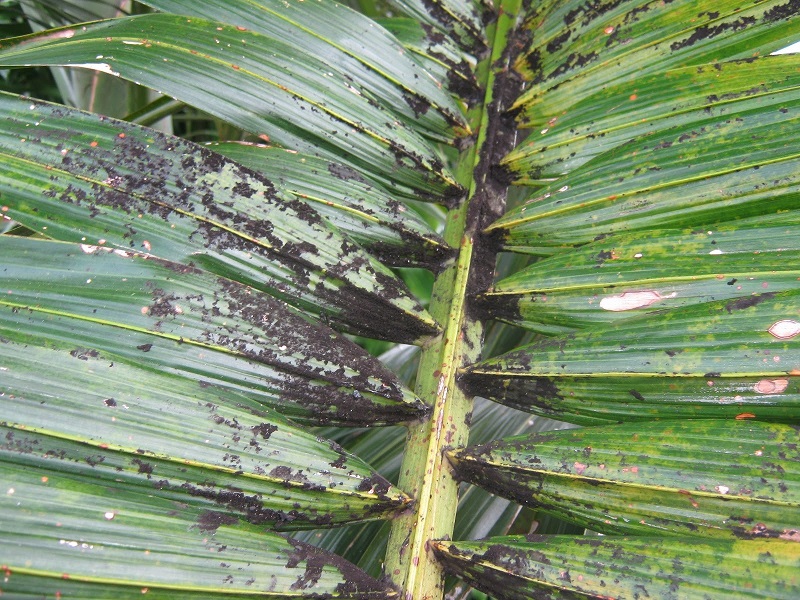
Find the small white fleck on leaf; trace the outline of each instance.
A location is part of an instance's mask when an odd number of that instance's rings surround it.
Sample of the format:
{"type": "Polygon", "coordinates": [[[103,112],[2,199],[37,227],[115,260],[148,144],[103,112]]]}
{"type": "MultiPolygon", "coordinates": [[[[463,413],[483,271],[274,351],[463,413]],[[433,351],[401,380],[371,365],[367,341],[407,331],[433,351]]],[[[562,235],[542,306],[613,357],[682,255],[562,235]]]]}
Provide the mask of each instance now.
{"type": "Polygon", "coordinates": [[[83,63],[79,64],[70,64],[69,67],[81,68],[85,68],[94,70],[106,73],[118,77],[120,74],[112,69],[110,64],[106,63],[83,63]]]}
{"type": "Polygon", "coordinates": [[[800,322],[786,319],[778,321],[771,326],[768,331],[772,336],[778,339],[789,339],[800,334],[800,322]]]}
{"type": "Polygon", "coordinates": [[[720,486],[715,486],[715,490],[720,493],[724,495],[728,493],[730,488],[726,486],[722,485],[718,485],[720,486]]]}
{"type": "Polygon", "coordinates": [[[721,249],[717,248],[715,249],[710,251],[709,254],[710,255],[719,255],[723,254],[723,251],[721,249]]]}

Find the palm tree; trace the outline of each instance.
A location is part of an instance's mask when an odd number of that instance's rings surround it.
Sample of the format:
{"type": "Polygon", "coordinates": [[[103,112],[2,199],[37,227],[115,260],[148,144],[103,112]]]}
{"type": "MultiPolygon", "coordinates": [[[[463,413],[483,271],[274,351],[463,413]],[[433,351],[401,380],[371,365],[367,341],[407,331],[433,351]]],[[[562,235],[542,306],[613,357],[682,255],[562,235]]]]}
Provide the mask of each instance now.
{"type": "Polygon", "coordinates": [[[576,598],[798,597],[800,468],[798,417],[800,358],[799,62],[793,55],[771,54],[795,41],[800,31],[795,2],[648,2],[392,0],[370,17],[328,0],[147,0],[152,13],[56,28],[0,42],[0,67],[68,66],[102,72],[152,88],[246,132],[241,140],[206,147],[123,120],[10,94],[0,95],[0,201],[4,220],[0,344],[2,595],[13,598],[245,598],[480,598],[576,598]]]}

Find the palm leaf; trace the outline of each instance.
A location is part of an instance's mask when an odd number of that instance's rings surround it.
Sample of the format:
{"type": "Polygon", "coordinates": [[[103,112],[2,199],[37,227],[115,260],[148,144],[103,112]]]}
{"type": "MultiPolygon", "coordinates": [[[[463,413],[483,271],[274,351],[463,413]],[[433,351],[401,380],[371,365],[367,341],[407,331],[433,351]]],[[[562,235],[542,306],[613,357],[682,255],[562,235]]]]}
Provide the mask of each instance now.
{"type": "MultiPolygon", "coordinates": [[[[592,423],[686,416],[692,418],[739,417],[793,422],[796,416],[798,348],[792,338],[797,335],[796,314],[798,291],[786,292],[764,292],[731,300],[705,303],[626,319],[623,328],[597,328],[563,337],[549,338],[470,367],[469,387],[476,393],[569,422],[592,423]]],[[[605,297],[612,303],[648,304],[658,299],[654,292],[643,291],[605,297]]]]}
{"type": "MultiPolygon", "coordinates": [[[[9,486],[1,497],[4,543],[0,555],[5,571],[3,594],[21,598],[46,593],[84,598],[134,598],[145,594],[163,598],[253,597],[299,597],[310,587],[332,597],[365,598],[394,598],[394,592],[337,557],[273,533],[237,527],[238,519],[227,513],[190,507],[172,498],[153,497],[153,484],[139,487],[115,483],[116,494],[110,498],[104,481],[77,475],[64,468],[49,470],[50,457],[38,462],[17,459],[10,463],[3,460],[4,478],[9,486]]],[[[23,434],[18,440],[23,444],[37,442],[23,434]]]]}
{"type": "Polygon", "coordinates": [[[797,101],[783,97],[775,107],[749,105],[744,95],[732,112],[712,113],[702,120],[649,131],[603,153],[536,193],[489,228],[503,236],[506,249],[547,255],[566,245],[579,245],[613,233],[662,228],[690,228],[699,223],[708,230],[734,219],[769,217],[796,208],[798,148],[791,133],[797,126],[797,101]],[[765,179],[771,182],[769,186],[762,185],[765,179]]]}
{"type": "Polygon", "coordinates": [[[475,53],[485,49],[487,41],[485,31],[481,24],[477,6],[469,1],[461,0],[432,0],[429,4],[422,0],[388,0],[388,4],[438,31],[454,38],[462,48],[472,48],[475,53]]]}
{"type": "Polygon", "coordinates": [[[794,42],[796,37],[793,7],[779,0],[770,0],[743,10],[740,4],[731,1],[715,2],[712,6],[702,0],[693,0],[674,6],[641,0],[621,3],[612,1],[583,6],[577,2],[546,1],[528,14],[526,28],[536,31],[535,41],[517,58],[517,69],[534,84],[516,101],[514,108],[520,110],[541,102],[551,106],[551,117],[561,113],[605,85],[627,83],[634,94],[638,79],[681,66],[696,65],[728,59],[749,59],[758,54],[768,54],[794,42]]]}
{"type": "Polygon", "coordinates": [[[530,110],[542,110],[542,114],[528,114],[528,118],[547,125],[540,130],[532,132],[525,141],[502,161],[519,182],[533,182],[569,172],[601,153],[657,129],[662,130],[690,125],[697,130],[707,127],[715,121],[711,117],[729,115],[755,106],[762,110],[770,106],[779,111],[789,109],[797,95],[798,79],[793,69],[796,59],[792,56],[763,56],[754,58],[672,69],[636,79],[634,89],[629,83],[605,85],[561,114],[548,114],[546,105],[534,104],[530,110]]]}
{"type": "Polygon", "coordinates": [[[323,217],[386,264],[397,266],[426,266],[435,270],[448,258],[452,257],[453,251],[439,236],[434,233],[424,220],[385,192],[374,182],[347,166],[309,155],[270,146],[235,143],[218,143],[213,146],[214,150],[266,176],[285,189],[312,205],[323,217]]]}
{"type": "Polygon", "coordinates": [[[410,18],[395,17],[378,19],[378,23],[393,34],[403,45],[408,50],[413,53],[415,59],[423,65],[425,69],[441,81],[446,81],[449,89],[461,98],[472,99],[479,91],[473,70],[476,62],[474,57],[467,54],[449,37],[433,28],[410,18]]]}
{"type": "Polygon", "coordinates": [[[52,347],[81,358],[103,355],[103,359],[148,369],[155,379],[164,367],[195,387],[212,385],[250,398],[249,407],[255,411],[267,405],[299,420],[312,423],[371,424],[409,420],[424,414],[425,408],[390,372],[350,341],[288,309],[285,305],[242,285],[151,256],[93,246],[4,237],[0,241],[10,287],[0,301],[3,310],[0,321],[5,337],[18,343],[52,347]],[[41,280],[48,279],[56,290],[55,294],[41,288],[41,280]]]}
{"type": "MultiPolygon", "coordinates": [[[[71,26],[0,43],[0,66],[61,65],[104,71],[156,88],[242,132],[247,145],[218,145],[233,158],[134,126],[24,99],[2,99],[0,209],[17,237],[3,236],[7,274],[2,314],[2,473],[14,478],[3,499],[5,594],[74,593],[77,597],[250,595],[268,590],[275,596],[443,598],[446,571],[480,588],[501,597],[607,597],[606,572],[616,593],[728,597],[743,587],[755,597],[796,596],[797,530],[797,305],[797,82],[794,58],[767,56],[797,36],[794,5],[774,0],[754,4],[549,1],[538,3],[393,0],[385,28],[333,2],[152,0],[164,13],[71,26]],[[574,531],[584,527],[629,538],[563,537],[450,542],[455,537],[574,531]],[[385,368],[327,325],[346,333],[419,345],[390,347],[385,368]],[[370,252],[391,266],[423,266],[436,274],[401,271],[419,301],[370,252]],[[541,433],[562,425],[493,402],[588,427],[541,433]],[[614,564],[587,572],[587,551],[614,564]],[[680,580],[659,574],[678,565],[687,576],[680,580]],[[300,530],[292,541],[273,532],[279,528],[300,530]],[[342,429],[397,423],[391,430],[342,429]],[[765,578],[750,575],[763,558],[765,578]]],[[[375,16],[385,5],[366,0],[361,7],[375,16]]]]}
{"type": "Polygon", "coordinates": [[[347,76],[352,85],[394,112],[421,133],[443,141],[452,141],[451,127],[466,128],[467,123],[451,97],[443,91],[443,85],[407,56],[399,43],[371,20],[335,2],[299,3],[286,3],[275,0],[244,1],[234,0],[223,5],[201,4],[185,0],[148,0],[146,4],[161,11],[218,21],[255,31],[275,39],[290,39],[294,45],[322,59],[326,64],[347,76]]]}
{"type": "Polygon", "coordinates": [[[594,530],[609,534],[669,535],[695,535],[703,537],[740,538],[777,537],[795,542],[800,540],[795,513],[800,499],[796,492],[798,431],[796,427],[758,422],[710,421],[674,421],[590,428],[513,437],[450,453],[459,476],[521,503],[533,505],[594,530]]]}
{"type": "Polygon", "coordinates": [[[309,205],[275,188],[272,182],[210,151],[169,136],[121,122],[55,106],[4,96],[0,101],[7,117],[3,123],[2,150],[8,169],[2,173],[1,190],[7,199],[7,216],[58,240],[106,245],[125,250],[143,251],[190,266],[194,265],[250,285],[306,309],[325,313],[330,321],[358,333],[383,337],[390,332],[383,326],[379,335],[374,325],[385,303],[396,326],[391,335],[408,342],[436,328],[415,300],[410,297],[389,271],[351,242],[330,229],[309,205]],[[375,291],[373,308],[353,302],[358,289],[375,291]],[[68,144],[64,139],[64,129],[71,131],[68,144]],[[16,176],[17,171],[27,173],[24,179],[16,176]]]}
{"type": "Polygon", "coordinates": [[[166,14],[151,14],[123,19],[97,22],[77,29],[68,27],[7,41],[0,52],[0,66],[31,64],[79,67],[105,71],[139,83],[191,104],[201,104],[206,111],[242,129],[292,149],[325,155],[335,160],[345,153],[357,168],[365,169],[394,190],[430,199],[461,196],[460,189],[428,144],[419,136],[352,85],[348,73],[339,73],[314,55],[274,37],[218,22],[166,14]],[[65,48],[69,48],[69,62],[65,62],[65,48]],[[303,77],[292,75],[298,68],[303,77]],[[239,100],[247,98],[248,108],[239,100]],[[136,51],[140,46],[150,52],[136,51]],[[187,70],[194,74],[186,78],[187,70]]]}
{"type": "Polygon", "coordinates": [[[611,236],[566,253],[562,253],[537,262],[498,282],[481,299],[495,317],[544,333],[563,333],[601,324],[611,324],[642,312],[652,312],[707,302],[744,298],[757,294],[798,289],[797,235],[792,228],[796,213],[777,216],[775,226],[749,228],[743,223],[728,224],[715,231],[684,232],[652,229],[645,234],[611,236]]]}
{"type": "Polygon", "coordinates": [[[796,575],[798,560],[795,545],[789,542],[699,540],[682,538],[624,537],[583,538],[572,536],[538,536],[497,538],[481,542],[438,542],[433,548],[447,568],[498,599],[592,598],[601,597],[621,598],[642,595],[661,598],[699,598],[718,597],[763,598],[766,593],[771,598],[791,599],[800,591],[796,575]],[[752,588],[755,580],[763,582],[757,591],[752,588]]]}

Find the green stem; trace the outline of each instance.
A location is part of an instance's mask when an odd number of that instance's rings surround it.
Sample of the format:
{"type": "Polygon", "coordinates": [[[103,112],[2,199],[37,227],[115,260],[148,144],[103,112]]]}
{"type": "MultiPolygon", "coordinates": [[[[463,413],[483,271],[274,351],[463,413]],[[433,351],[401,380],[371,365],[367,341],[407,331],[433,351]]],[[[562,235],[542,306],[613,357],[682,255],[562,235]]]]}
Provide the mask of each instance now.
{"type": "Polygon", "coordinates": [[[478,80],[486,91],[483,103],[470,111],[470,122],[477,135],[476,143],[462,155],[457,174],[459,181],[469,189],[468,200],[449,214],[445,237],[448,243],[459,249],[457,260],[436,279],[431,304],[431,313],[444,327],[444,332],[425,346],[421,360],[416,393],[433,407],[430,421],[410,428],[399,483],[400,487],[417,500],[413,509],[392,523],[385,564],[386,572],[404,594],[404,600],[439,600],[444,592],[443,570],[428,549],[429,540],[452,537],[458,500],[458,486],[442,450],[467,445],[473,401],[459,390],[456,379],[460,368],[479,359],[484,326],[469,309],[469,297],[491,278],[494,268],[494,256],[481,236],[482,229],[501,212],[504,204],[504,187],[498,191],[496,182],[492,181],[489,166],[496,162],[495,152],[507,152],[510,141],[502,134],[500,118],[504,103],[497,93],[505,86],[497,80],[505,80],[507,73],[509,40],[515,24],[520,0],[504,0],[495,23],[489,27],[489,38],[494,40],[491,55],[478,66],[478,80]]]}

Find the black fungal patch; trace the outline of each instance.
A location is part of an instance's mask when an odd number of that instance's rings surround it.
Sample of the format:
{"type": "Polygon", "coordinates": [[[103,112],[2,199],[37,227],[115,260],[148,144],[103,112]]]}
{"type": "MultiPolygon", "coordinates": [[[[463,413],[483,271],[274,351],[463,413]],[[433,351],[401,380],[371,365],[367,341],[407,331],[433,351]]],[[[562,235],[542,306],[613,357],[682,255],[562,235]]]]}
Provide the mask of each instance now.
{"type": "Polygon", "coordinates": [[[470,48],[471,53],[479,55],[487,51],[483,38],[482,32],[475,29],[473,25],[461,19],[456,18],[453,14],[444,8],[441,3],[433,0],[421,0],[428,14],[441,24],[441,29],[448,32],[451,38],[460,46],[464,48],[470,48]],[[462,31],[471,39],[462,39],[458,32],[462,31]]]}
{"type": "Polygon", "coordinates": [[[99,464],[103,463],[105,461],[105,457],[101,455],[92,455],[85,457],[85,461],[89,466],[94,467],[99,464]]]}
{"type": "Polygon", "coordinates": [[[463,99],[470,108],[477,106],[480,102],[482,98],[479,87],[475,79],[470,65],[465,59],[458,63],[447,60],[445,60],[449,67],[447,75],[447,87],[453,94],[463,99]]]}
{"type": "Polygon", "coordinates": [[[308,522],[320,526],[330,525],[331,520],[328,515],[314,515],[300,511],[298,505],[296,510],[287,511],[270,509],[264,503],[260,496],[246,494],[240,491],[224,490],[215,490],[212,484],[201,487],[188,483],[179,486],[192,496],[204,498],[212,501],[219,505],[242,515],[247,522],[257,525],[269,525],[273,527],[290,524],[298,520],[308,522]]]}
{"type": "Polygon", "coordinates": [[[715,102],[734,100],[743,97],[766,93],[769,91],[766,85],[762,84],[743,91],[726,93],[718,96],[713,94],[706,97],[709,103],[717,103],[715,102]]]}
{"type": "Polygon", "coordinates": [[[476,312],[482,315],[482,319],[491,319],[515,322],[521,320],[522,316],[520,310],[520,297],[513,295],[501,295],[497,296],[480,294],[474,300],[473,306],[476,312]]]}
{"type": "Polygon", "coordinates": [[[522,410],[529,410],[532,406],[546,413],[552,413],[557,400],[563,400],[563,395],[553,379],[548,377],[510,377],[506,375],[497,376],[478,373],[467,373],[462,378],[461,382],[465,390],[470,394],[494,400],[502,404],[522,410]]]}
{"type": "Polygon", "coordinates": [[[756,306],[766,300],[773,298],[776,294],[773,292],[764,292],[766,293],[739,298],[730,302],[725,305],[725,308],[729,314],[735,311],[742,310],[756,306]]]}
{"type": "MultiPolygon", "coordinates": [[[[173,294],[167,294],[161,289],[157,288],[152,291],[152,296],[153,302],[148,308],[148,316],[159,318],[163,318],[179,314],[173,303],[180,299],[173,294]]],[[[143,347],[137,347],[144,351],[149,351],[143,349],[143,347]]]]}
{"type": "Polygon", "coordinates": [[[152,463],[145,462],[139,459],[133,459],[132,463],[138,467],[138,473],[147,475],[148,480],[152,474],[154,469],[152,463]]]}
{"type": "Polygon", "coordinates": [[[255,437],[259,437],[265,440],[269,439],[272,433],[280,429],[276,426],[268,423],[264,423],[257,426],[252,427],[251,430],[255,437]]]}
{"type": "Polygon", "coordinates": [[[330,466],[337,469],[341,469],[346,466],[347,456],[346,451],[337,443],[331,440],[328,440],[328,443],[331,449],[339,455],[336,460],[330,463],[330,466]]]}
{"type": "Polygon", "coordinates": [[[547,43],[546,48],[547,52],[552,54],[560,50],[565,43],[570,40],[573,32],[568,28],[564,28],[562,32],[557,35],[547,43]]]}
{"type": "Polygon", "coordinates": [[[735,32],[753,25],[757,22],[755,17],[742,17],[734,21],[729,21],[717,24],[712,26],[706,25],[701,26],[694,30],[690,36],[682,40],[674,42],[670,45],[670,49],[674,52],[692,46],[701,41],[713,38],[728,31],[735,32]]]}
{"type": "Polygon", "coordinates": [[[792,0],[784,4],[773,7],[766,11],[763,18],[765,23],[769,23],[794,17],[800,12],[800,0],[792,0]]]}
{"type": "Polygon", "coordinates": [[[589,64],[597,60],[600,56],[595,52],[593,51],[586,54],[571,53],[564,62],[551,72],[547,77],[547,79],[554,79],[571,71],[580,69],[589,64]]]}
{"type": "Polygon", "coordinates": [[[230,526],[238,524],[238,517],[214,511],[205,511],[197,517],[196,525],[199,530],[205,533],[215,533],[220,526],[230,526]]]}
{"type": "MultiPolygon", "coordinates": [[[[387,597],[396,595],[395,590],[365,573],[352,564],[338,556],[297,540],[286,538],[294,549],[287,557],[286,568],[294,570],[302,566],[303,572],[298,575],[294,583],[290,586],[292,590],[305,590],[314,585],[319,579],[325,566],[331,566],[337,570],[344,581],[336,586],[336,597],[344,597],[357,599],[378,598],[377,594],[383,594],[387,597]]],[[[306,597],[322,599],[334,597],[329,594],[321,594],[309,593],[306,597]]]]}
{"type": "Polygon", "coordinates": [[[600,251],[593,257],[596,262],[600,267],[605,261],[613,259],[614,255],[612,251],[600,251]]]}
{"type": "Polygon", "coordinates": [[[644,402],[645,400],[644,396],[639,392],[637,390],[631,389],[630,391],[629,389],[629,394],[639,401],[644,402]]]}
{"type": "Polygon", "coordinates": [[[361,175],[360,173],[351,167],[337,163],[328,163],[328,170],[330,174],[339,179],[344,181],[353,180],[366,184],[368,183],[361,175]]]}
{"type": "Polygon", "coordinates": [[[99,351],[92,349],[81,348],[77,348],[69,352],[71,356],[80,360],[88,361],[91,358],[97,358],[99,355],[99,351]]]}
{"type": "Polygon", "coordinates": [[[418,118],[426,114],[431,108],[431,103],[424,98],[417,95],[410,94],[404,91],[403,93],[403,97],[406,102],[413,111],[416,118],[418,118]]]}
{"type": "MultiPolygon", "coordinates": [[[[473,557],[466,553],[459,553],[451,548],[449,553],[436,551],[437,558],[445,567],[447,571],[458,574],[468,582],[473,582],[476,588],[492,597],[507,598],[509,589],[515,589],[510,583],[510,578],[504,562],[502,570],[487,568],[473,568],[474,564],[478,562],[479,557],[473,557]]],[[[571,597],[561,592],[558,597],[565,598],[571,597]]],[[[541,598],[553,598],[553,596],[543,596],[541,598]]]]}
{"type": "Polygon", "coordinates": [[[354,343],[296,313],[277,300],[262,294],[253,294],[251,288],[220,278],[219,283],[225,294],[214,302],[224,302],[229,313],[252,325],[258,332],[257,337],[251,332],[228,331],[224,336],[214,335],[207,341],[230,347],[256,361],[276,366],[287,374],[279,383],[281,398],[305,408],[320,423],[371,424],[377,422],[399,422],[416,419],[427,410],[422,403],[414,404],[399,402],[403,399],[402,383],[378,361],[354,343]],[[371,394],[397,401],[396,403],[375,402],[371,394]],[[258,342],[259,338],[272,340],[269,347],[258,342]],[[314,363],[303,361],[303,356],[314,357],[314,363]],[[324,371],[319,366],[324,364],[329,365],[324,371]],[[358,395],[352,394],[353,389],[359,391],[358,395]]]}

